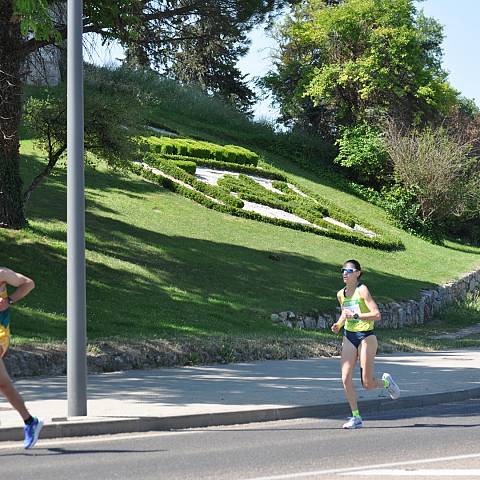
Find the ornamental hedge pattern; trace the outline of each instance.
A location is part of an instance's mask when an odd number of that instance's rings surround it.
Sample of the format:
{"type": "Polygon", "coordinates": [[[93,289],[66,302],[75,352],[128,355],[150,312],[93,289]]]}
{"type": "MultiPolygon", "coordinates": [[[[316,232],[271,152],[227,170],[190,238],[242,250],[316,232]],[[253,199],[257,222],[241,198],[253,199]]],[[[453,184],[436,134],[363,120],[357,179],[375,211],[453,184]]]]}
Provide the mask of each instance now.
{"type": "Polygon", "coordinates": [[[388,251],[405,249],[401,241],[376,227],[358,220],[351,214],[328,199],[305,188],[272,167],[260,168],[256,166],[259,159],[257,154],[241,147],[233,145],[222,146],[202,141],[164,137],[147,137],[148,148],[142,162],[132,162],[131,170],[143,177],[207,207],[214,210],[236,216],[312,233],[362,246],[388,251]],[[305,224],[281,218],[271,218],[256,212],[244,210],[244,201],[252,202],[293,214],[311,223],[305,224]],[[195,176],[195,169],[200,166],[228,172],[214,186],[198,180],[195,176]],[[248,175],[264,178],[272,181],[272,186],[283,193],[272,191],[261,185],[248,175]],[[372,232],[375,236],[368,236],[360,231],[348,229],[332,223],[327,219],[332,219],[342,223],[351,228],[362,227],[372,232]],[[151,168],[161,171],[156,173],[151,168]]]}

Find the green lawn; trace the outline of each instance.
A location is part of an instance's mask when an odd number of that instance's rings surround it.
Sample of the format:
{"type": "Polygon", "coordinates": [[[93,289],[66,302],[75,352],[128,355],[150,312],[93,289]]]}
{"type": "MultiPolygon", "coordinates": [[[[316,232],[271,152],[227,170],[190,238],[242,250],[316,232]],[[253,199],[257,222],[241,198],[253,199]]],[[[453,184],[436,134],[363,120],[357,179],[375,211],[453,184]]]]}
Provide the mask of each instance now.
{"type": "MultiPolygon", "coordinates": [[[[275,134],[270,126],[250,122],[221,103],[189,89],[183,89],[170,82],[164,82],[151,89],[153,101],[145,106],[146,122],[159,127],[174,129],[184,135],[217,143],[241,145],[261,155],[263,162],[275,166],[306,187],[334,201],[366,222],[398,236],[405,245],[405,251],[386,252],[358,246],[308,233],[218,213],[128,173],[113,172],[97,161],[86,167],[87,316],[89,340],[143,338],[211,338],[216,336],[240,338],[332,341],[335,337],[331,333],[295,331],[272,324],[269,314],[287,309],[297,311],[333,311],[336,306],[335,293],[342,285],[339,267],[348,258],[357,258],[364,265],[365,279],[378,302],[415,298],[421,289],[450,280],[480,265],[480,248],[449,242],[442,246],[429,243],[395,228],[387,219],[384,211],[348,193],[332,175],[317,175],[300,167],[309,148],[316,153],[308,158],[318,173],[326,162],[320,139],[275,134]]],[[[64,341],[66,329],[66,174],[64,165],[56,168],[48,180],[33,193],[27,212],[29,227],[20,231],[0,230],[4,264],[33,277],[38,287],[16,307],[11,329],[16,342],[45,341],[64,341]]],[[[40,169],[44,161],[42,154],[34,148],[29,132],[23,131],[21,172],[26,184],[40,169]]],[[[428,326],[384,333],[407,346],[418,341],[430,348],[425,332],[438,327],[428,326]]],[[[149,89],[151,85],[134,80],[141,88],[149,89]]],[[[476,322],[476,315],[468,315],[468,322],[476,322]]]]}
{"type": "MultiPolygon", "coordinates": [[[[282,159],[277,165],[310,188],[338,201],[343,206],[400,236],[407,248],[403,252],[383,252],[285,228],[229,216],[208,209],[130,174],[113,173],[100,164],[86,169],[86,191],[88,333],[89,340],[114,337],[119,338],[195,336],[250,336],[255,337],[282,336],[332,339],[333,335],[326,333],[293,331],[272,325],[269,319],[271,312],[288,309],[330,311],[336,307],[335,293],[342,284],[339,268],[346,258],[356,258],[364,265],[366,282],[379,302],[416,297],[420,289],[454,278],[480,264],[480,249],[451,243],[446,246],[433,245],[394,228],[388,223],[382,210],[352,196],[316,182],[313,175],[282,159]],[[271,253],[279,254],[279,260],[269,259],[271,253]]],[[[66,170],[61,166],[33,195],[28,211],[30,227],[21,231],[0,231],[6,265],[33,277],[38,288],[17,307],[11,327],[17,341],[55,341],[65,339],[66,286],[66,170]]],[[[22,142],[23,159],[22,168],[26,179],[40,168],[41,158],[29,139],[22,142]]]]}

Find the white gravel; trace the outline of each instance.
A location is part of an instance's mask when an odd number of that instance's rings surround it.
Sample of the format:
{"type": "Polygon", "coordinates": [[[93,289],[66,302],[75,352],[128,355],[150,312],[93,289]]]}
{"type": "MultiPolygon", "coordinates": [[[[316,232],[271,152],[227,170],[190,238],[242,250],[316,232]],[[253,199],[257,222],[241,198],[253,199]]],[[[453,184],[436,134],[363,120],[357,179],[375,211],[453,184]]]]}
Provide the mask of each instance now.
{"type": "Polygon", "coordinates": [[[174,132],[159,128],[152,126],[147,126],[148,129],[155,132],[160,134],[161,135],[171,137],[176,137],[179,135],[175,133],[174,132]]]}
{"type": "Polygon", "coordinates": [[[312,226],[321,230],[326,230],[325,228],[321,227],[310,222],[296,215],[277,209],[260,204],[243,200],[244,204],[244,210],[258,213],[266,217],[282,219],[301,224],[304,224],[312,226]]]}
{"type": "MultiPolygon", "coordinates": [[[[292,190],[298,194],[303,197],[308,198],[308,195],[303,192],[294,185],[289,183],[287,183],[287,186],[292,190]]],[[[311,199],[313,200],[318,203],[315,199],[311,199]]]]}
{"type": "Polygon", "coordinates": [[[353,231],[354,229],[348,225],[344,223],[327,216],[326,216],[322,219],[332,224],[348,230],[353,231]]]}

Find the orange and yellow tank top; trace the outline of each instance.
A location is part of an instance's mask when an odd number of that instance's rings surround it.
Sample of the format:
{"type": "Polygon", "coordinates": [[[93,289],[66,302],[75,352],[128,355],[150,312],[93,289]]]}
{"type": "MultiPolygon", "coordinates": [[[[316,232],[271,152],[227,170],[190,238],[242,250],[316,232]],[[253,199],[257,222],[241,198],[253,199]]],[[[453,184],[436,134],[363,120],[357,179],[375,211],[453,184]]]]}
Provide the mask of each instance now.
{"type": "MultiPolygon", "coordinates": [[[[364,313],[369,313],[370,311],[364,300],[360,295],[359,290],[359,285],[355,290],[354,294],[350,297],[345,297],[345,289],[343,289],[338,292],[338,296],[340,300],[342,310],[346,308],[357,314],[364,313]]],[[[369,321],[363,320],[347,319],[347,320],[344,326],[345,330],[353,332],[374,330],[374,320],[369,321]]]]}

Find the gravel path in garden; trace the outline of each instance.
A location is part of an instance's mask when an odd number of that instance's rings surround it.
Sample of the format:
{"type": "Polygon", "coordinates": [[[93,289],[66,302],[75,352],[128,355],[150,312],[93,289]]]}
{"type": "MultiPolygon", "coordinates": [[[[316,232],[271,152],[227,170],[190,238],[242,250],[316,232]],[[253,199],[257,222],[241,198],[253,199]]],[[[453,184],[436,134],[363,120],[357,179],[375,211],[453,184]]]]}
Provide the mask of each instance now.
{"type": "Polygon", "coordinates": [[[298,223],[312,226],[320,230],[327,230],[300,217],[282,210],[273,208],[260,204],[243,200],[244,204],[244,210],[249,211],[255,212],[267,217],[274,218],[282,219],[298,223]]]}

